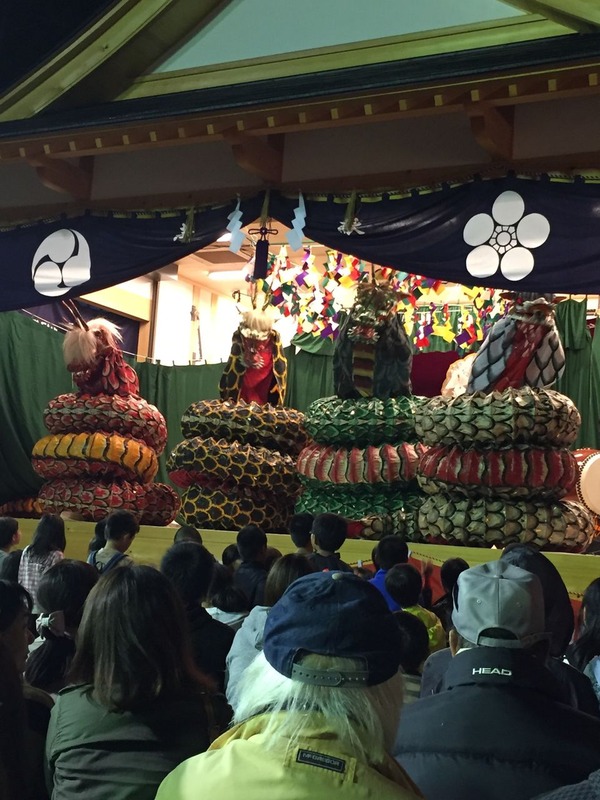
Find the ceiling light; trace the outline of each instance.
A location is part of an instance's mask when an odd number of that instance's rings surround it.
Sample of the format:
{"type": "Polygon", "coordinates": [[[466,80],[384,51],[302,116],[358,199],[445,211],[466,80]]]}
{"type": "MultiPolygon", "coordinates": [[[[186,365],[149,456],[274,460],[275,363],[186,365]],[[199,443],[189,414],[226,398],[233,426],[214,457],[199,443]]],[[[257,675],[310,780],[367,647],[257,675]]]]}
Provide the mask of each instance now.
{"type": "Polygon", "coordinates": [[[208,278],[212,280],[244,280],[246,276],[247,272],[246,270],[221,270],[219,271],[212,271],[208,273],[208,278]]]}

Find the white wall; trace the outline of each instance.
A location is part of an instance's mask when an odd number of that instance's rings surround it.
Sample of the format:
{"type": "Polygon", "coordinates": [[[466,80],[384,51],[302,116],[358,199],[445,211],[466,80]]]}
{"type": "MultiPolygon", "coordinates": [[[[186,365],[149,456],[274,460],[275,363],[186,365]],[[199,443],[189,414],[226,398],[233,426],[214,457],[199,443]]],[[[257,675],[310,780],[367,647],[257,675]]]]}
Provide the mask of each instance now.
{"type": "Polygon", "coordinates": [[[193,285],[183,281],[166,278],[160,281],[157,287],[158,295],[154,339],[154,350],[151,355],[165,365],[184,365],[189,363],[191,356],[191,333],[192,329],[191,310],[193,303],[193,285]]]}

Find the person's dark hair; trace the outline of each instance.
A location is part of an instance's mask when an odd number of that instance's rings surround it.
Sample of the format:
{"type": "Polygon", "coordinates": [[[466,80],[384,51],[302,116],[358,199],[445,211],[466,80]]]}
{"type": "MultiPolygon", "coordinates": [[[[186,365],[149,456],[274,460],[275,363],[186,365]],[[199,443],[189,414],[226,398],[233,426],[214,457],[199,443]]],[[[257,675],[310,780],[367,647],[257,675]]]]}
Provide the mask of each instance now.
{"type": "Polygon", "coordinates": [[[570,663],[582,672],[593,657],[600,655],[600,578],[596,578],[587,588],[584,593],[581,606],[581,626],[579,636],[572,646],[569,658],[570,663]]]}
{"type": "Polygon", "coordinates": [[[202,545],[189,541],[185,541],[174,545],[166,552],[161,561],[161,572],[167,577],[178,593],[186,606],[196,606],[207,598],[216,562],[212,554],[202,545]]]}
{"type": "Polygon", "coordinates": [[[103,548],[106,544],[106,538],[105,527],[106,521],[104,518],[103,520],[96,522],[94,536],[88,545],[88,553],[91,553],[103,548]]]}
{"type": "Polygon", "coordinates": [[[282,596],[287,588],[297,579],[313,572],[311,565],[307,558],[303,555],[297,554],[287,554],[278,559],[271,568],[266,580],[264,596],[264,606],[273,606],[282,596]]]}
{"type": "Polygon", "coordinates": [[[131,512],[123,510],[119,510],[110,513],[105,521],[105,534],[107,540],[118,540],[127,534],[136,535],[139,530],[139,524],[136,518],[131,512]]]}
{"type": "Polygon", "coordinates": [[[398,611],[393,613],[401,635],[402,646],[401,667],[404,673],[411,675],[420,675],[422,666],[429,654],[429,638],[426,626],[419,618],[412,614],[402,611],[398,611]]]}
{"type": "Polygon", "coordinates": [[[314,522],[314,515],[307,512],[301,512],[293,515],[290,521],[289,526],[290,536],[295,546],[299,548],[305,548],[310,542],[313,520],[314,522]]]}
{"type": "Polygon", "coordinates": [[[19,528],[18,522],[15,518],[7,516],[2,516],[0,519],[0,550],[10,545],[19,528]]]}
{"type": "Polygon", "coordinates": [[[264,562],[264,566],[267,571],[270,571],[275,563],[282,558],[282,552],[276,548],[271,546],[267,546],[267,551],[266,556],[264,562]]]}
{"type": "Polygon", "coordinates": [[[216,564],[213,573],[213,578],[208,593],[209,602],[215,607],[224,612],[229,613],[244,613],[250,611],[249,603],[245,594],[236,588],[233,584],[233,578],[231,573],[224,565],[216,564]]]}
{"type": "Polygon", "coordinates": [[[203,544],[202,536],[195,527],[188,525],[182,525],[175,533],[173,542],[176,544],[186,542],[192,542],[201,545],[203,544]]]}
{"type": "Polygon", "coordinates": [[[32,601],[31,597],[25,588],[18,583],[5,580],[0,580],[0,632],[6,631],[15,620],[24,607],[30,614],[32,609],[32,601]]]}
{"type": "Polygon", "coordinates": [[[407,564],[409,552],[407,543],[395,535],[390,535],[382,538],[376,547],[376,557],[378,568],[386,571],[398,564],[407,564]]]}
{"type": "Polygon", "coordinates": [[[26,756],[28,744],[26,731],[27,725],[27,714],[23,694],[22,681],[11,653],[5,645],[0,643],[0,673],[2,677],[0,684],[0,761],[5,778],[6,792],[2,797],[11,798],[27,798],[27,772],[31,766],[26,756]]]}
{"type": "MultiPolygon", "coordinates": [[[[66,628],[74,632],[80,624],[86,599],[98,579],[98,572],[93,566],[80,561],[65,559],[52,567],[42,575],[38,589],[37,602],[43,613],[62,612],[66,628]]],[[[26,665],[25,678],[29,684],[48,692],[52,692],[63,688],[75,650],[75,642],[71,635],[58,635],[47,628],[43,628],[41,632],[43,643],[31,653],[26,665]]]]}
{"type": "Polygon", "coordinates": [[[378,547],[376,546],[372,548],[371,555],[371,559],[375,570],[377,571],[380,569],[380,565],[378,559],[378,547]]]}
{"type": "Polygon", "coordinates": [[[0,579],[18,583],[18,577],[19,569],[22,553],[23,552],[20,548],[19,550],[14,550],[7,554],[0,562],[0,579]]]}
{"type": "Polygon", "coordinates": [[[550,655],[562,658],[565,653],[573,635],[574,627],[574,615],[568,591],[558,570],[546,555],[530,544],[515,543],[506,547],[500,556],[501,560],[523,569],[537,576],[542,586],[544,601],[545,630],[551,634],[550,647],[550,655]]]}
{"type": "Polygon", "coordinates": [[[232,567],[235,562],[241,559],[240,553],[238,548],[236,544],[230,544],[223,549],[221,560],[223,565],[227,567],[232,567]]]}
{"type": "Polygon", "coordinates": [[[344,544],[347,536],[347,520],[343,517],[337,514],[329,513],[323,513],[316,516],[313,522],[312,529],[312,533],[319,548],[327,552],[334,553],[344,544]]]}
{"type": "Polygon", "coordinates": [[[191,655],[189,637],[182,603],[168,579],[153,567],[135,565],[126,569],[115,569],[102,576],[88,597],[78,635],[77,651],[73,660],[70,677],[72,683],[87,684],[93,699],[108,710],[123,711],[146,709],[154,700],[175,697],[186,687],[211,688],[209,680],[194,667],[191,655]]]}
{"type": "Polygon", "coordinates": [[[256,525],[251,524],[242,528],[237,535],[237,545],[241,558],[243,562],[252,562],[258,558],[267,546],[267,537],[263,529],[256,525]]]}
{"type": "Polygon", "coordinates": [[[446,593],[451,595],[456,584],[459,576],[462,572],[469,568],[469,564],[463,559],[458,557],[456,558],[447,559],[442,565],[440,569],[440,579],[443,587],[446,593]]]}
{"type": "Polygon", "coordinates": [[[54,551],[64,551],[66,545],[65,526],[64,521],[61,517],[50,514],[44,514],[41,518],[34,533],[32,541],[29,547],[29,552],[33,555],[42,558],[47,556],[54,551]]]}
{"type": "Polygon", "coordinates": [[[385,577],[385,588],[394,601],[403,608],[417,605],[422,588],[422,578],[418,570],[410,564],[399,564],[392,567],[387,573],[385,577]]]}

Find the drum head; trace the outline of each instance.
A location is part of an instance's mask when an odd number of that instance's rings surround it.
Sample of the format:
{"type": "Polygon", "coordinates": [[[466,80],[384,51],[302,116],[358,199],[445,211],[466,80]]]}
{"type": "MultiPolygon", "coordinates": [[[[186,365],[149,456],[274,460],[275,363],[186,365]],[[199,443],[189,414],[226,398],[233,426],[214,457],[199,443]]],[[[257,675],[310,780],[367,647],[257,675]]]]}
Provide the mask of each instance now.
{"type": "Polygon", "coordinates": [[[587,457],[580,466],[580,477],[577,486],[577,494],[580,502],[586,506],[593,513],[600,516],[600,452],[587,457]]]}

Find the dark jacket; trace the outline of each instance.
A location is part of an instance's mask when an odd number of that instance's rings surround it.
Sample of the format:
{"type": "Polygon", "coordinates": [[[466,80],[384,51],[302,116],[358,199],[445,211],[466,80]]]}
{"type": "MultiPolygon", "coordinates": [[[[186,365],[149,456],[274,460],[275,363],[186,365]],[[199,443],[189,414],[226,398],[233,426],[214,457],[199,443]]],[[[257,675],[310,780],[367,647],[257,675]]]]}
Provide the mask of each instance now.
{"type": "Polygon", "coordinates": [[[563,785],[581,780],[600,767],[600,720],[572,709],[560,702],[562,695],[560,686],[539,660],[525,652],[503,648],[476,647],[458,654],[446,669],[442,692],[421,699],[404,709],[393,754],[429,800],[507,800],[525,800],[563,785]]]}
{"type": "Polygon", "coordinates": [[[574,785],[568,785],[550,793],[536,798],[536,800],[600,800],[600,770],[593,773],[584,781],[574,785]]]}
{"type": "Polygon", "coordinates": [[[204,608],[198,605],[186,609],[187,620],[190,633],[193,659],[198,668],[214,679],[220,692],[224,692],[224,684],[226,657],[232,645],[235,634],[232,628],[212,618],[204,608]]]}
{"type": "MultiPolygon", "coordinates": [[[[561,702],[587,714],[600,718],[600,707],[592,685],[588,677],[560,659],[549,657],[545,664],[561,687],[562,695],[561,702]]],[[[437,694],[442,688],[444,675],[452,659],[450,650],[446,648],[431,655],[426,661],[423,668],[421,684],[421,697],[437,694]]]]}
{"type": "Polygon", "coordinates": [[[67,687],[60,692],[52,712],[46,743],[46,781],[53,798],[65,800],[154,800],[159,784],[179,763],[207,749],[212,739],[226,728],[230,717],[230,709],[221,695],[204,695],[191,691],[172,701],[155,701],[139,712],[111,712],[97,704],[89,695],[87,686],[67,687]]]}
{"type": "Polygon", "coordinates": [[[243,562],[235,572],[233,579],[234,586],[244,594],[248,600],[250,609],[257,605],[264,605],[264,592],[267,575],[267,571],[263,564],[256,562],[243,562]]]}
{"type": "Polygon", "coordinates": [[[315,552],[311,554],[308,558],[314,571],[336,571],[353,572],[352,568],[341,559],[337,553],[325,556],[315,552]]]}

